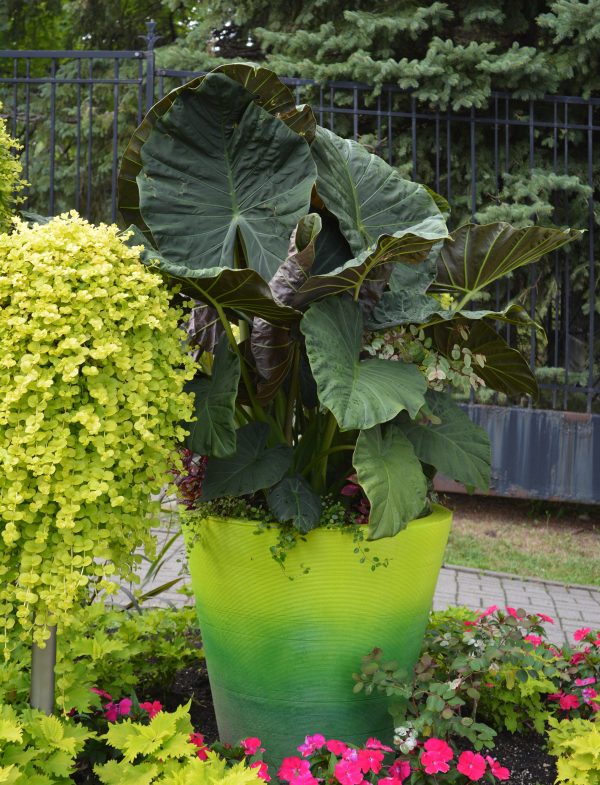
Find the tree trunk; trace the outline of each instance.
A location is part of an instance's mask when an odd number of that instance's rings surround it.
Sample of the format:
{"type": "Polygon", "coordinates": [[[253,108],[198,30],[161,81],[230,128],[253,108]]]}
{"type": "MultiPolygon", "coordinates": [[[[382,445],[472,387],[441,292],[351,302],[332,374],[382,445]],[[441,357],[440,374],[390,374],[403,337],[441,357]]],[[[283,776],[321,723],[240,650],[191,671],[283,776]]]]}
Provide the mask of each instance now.
{"type": "Polygon", "coordinates": [[[54,709],[56,649],[56,627],[51,627],[50,632],[50,637],[46,642],[45,648],[41,648],[36,644],[32,644],[31,679],[30,704],[32,708],[37,709],[48,715],[52,714],[54,709]]]}

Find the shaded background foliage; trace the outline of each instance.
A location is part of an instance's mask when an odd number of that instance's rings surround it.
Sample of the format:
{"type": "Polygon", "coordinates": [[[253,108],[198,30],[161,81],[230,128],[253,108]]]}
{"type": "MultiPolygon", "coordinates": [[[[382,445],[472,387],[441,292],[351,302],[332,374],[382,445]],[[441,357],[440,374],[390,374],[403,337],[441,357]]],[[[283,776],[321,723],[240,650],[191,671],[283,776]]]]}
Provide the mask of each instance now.
{"type": "MultiPolygon", "coordinates": [[[[510,156],[495,157],[491,129],[478,124],[473,134],[457,132],[441,172],[435,157],[436,131],[432,121],[395,123],[393,130],[384,120],[376,129],[373,115],[335,114],[335,132],[356,137],[372,149],[391,159],[405,177],[413,177],[451,196],[453,226],[473,216],[478,221],[506,220],[521,226],[534,222],[582,228],[598,224],[598,208],[593,199],[600,175],[600,162],[589,167],[588,106],[568,105],[568,121],[581,129],[551,128],[557,110],[550,104],[536,104],[535,157],[532,161],[528,100],[551,94],[597,97],[600,86],[600,0],[538,0],[525,4],[517,0],[394,0],[355,0],[350,7],[340,0],[254,0],[197,2],[178,0],[7,0],[0,12],[0,48],[137,50],[146,46],[141,36],[147,19],[154,18],[159,36],[156,52],[157,73],[210,69],[221,63],[241,59],[264,63],[280,74],[325,83],[337,80],[363,82],[371,88],[360,95],[360,108],[374,110],[378,100],[396,111],[464,113],[490,111],[494,101],[492,91],[506,91],[515,99],[505,115],[524,124],[511,130],[510,156]],[[472,179],[470,145],[477,147],[477,177],[472,179]],[[402,89],[390,94],[388,84],[402,89]]],[[[49,140],[55,133],[55,212],[75,206],[94,220],[110,218],[110,197],[115,181],[119,155],[140,116],[143,62],[133,59],[117,64],[107,59],[76,61],[59,60],[56,77],[67,80],[106,79],[106,84],[42,84],[28,93],[29,135],[24,139],[25,95],[4,84],[0,90],[12,132],[24,142],[32,209],[46,212],[50,193],[49,140]],[[56,108],[53,131],[49,109],[53,101],[56,108]],[[115,73],[124,84],[114,91],[115,73]],[[76,150],[86,152],[82,164],[76,150]]],[[[525,293],[536,283],[535,313],[549,327],[559,318],[568,335],[549,333],[549,343],[538,342],[533,352],[543,381],[561,380],[567,367],[570,384],[588,382],[590,309],[600,313],[600,298],[591,296],[590,267],[600,268],[585,241],[565,255],[547,259],[537,270],[535,279],[526,274],[511,282],[512,291],[525,293]],[[576,308],[564,303],[564,277],[568,278],[576,308]]],[[[586,397],[575,392],[560,400],[544,397],[540,404],[584,409],[586,397]]],[[[351,110],[356,98],[351,90],[337,90],[332,102],[341,110],[351,110]]],[[[596,319],[593,382],[598,383],[600,319],[596,319]]],[[[161,76],[159,92],[173,88],[186,77],[161,76]]],[[[48,73],[48,62],[30,61],[30,73],[48,73]]],[[[319,89],[302,89],[302,101],[319,99],[319,89]]],[[[0,74],[10,74],[14,63],[0,59],[0,74]]],[[[526,348],[530,337],[513,335],[511,340],[526,348]]],[[[600,408],[597,395],[591,408],[600,408]]]]}

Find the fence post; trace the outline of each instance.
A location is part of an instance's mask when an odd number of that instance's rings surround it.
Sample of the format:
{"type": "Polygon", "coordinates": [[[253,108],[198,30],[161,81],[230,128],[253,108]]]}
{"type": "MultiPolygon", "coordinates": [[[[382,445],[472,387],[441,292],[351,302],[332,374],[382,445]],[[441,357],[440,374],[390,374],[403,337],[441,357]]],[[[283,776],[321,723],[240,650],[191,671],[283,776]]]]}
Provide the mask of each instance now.
{"type": "Polygon", "coordinates": [[[150,20],[146,22],[147,33],[143,36],[146,46],[145,58],[146,60],[146,113],[150,110],[154,102],[155,59],[155,43],[162,37],[156,33],[156,24],[154,20],[150,20]]]}

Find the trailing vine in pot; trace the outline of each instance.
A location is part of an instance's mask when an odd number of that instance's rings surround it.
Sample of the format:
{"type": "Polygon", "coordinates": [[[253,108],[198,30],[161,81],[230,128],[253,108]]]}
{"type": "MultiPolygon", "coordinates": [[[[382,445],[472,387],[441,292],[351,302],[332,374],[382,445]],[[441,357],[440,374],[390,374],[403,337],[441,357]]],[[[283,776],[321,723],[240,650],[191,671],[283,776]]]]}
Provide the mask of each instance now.
{"type": "Polygon", "coordinates": [[[574,239],[578,232],[538,227],[515,229],[506,224],[467,225],[448,233],[445,200],[422,185],[402,179],[395,169],[360,145],[318,126],[309,106],[296,106],[292,92],[269,70],[240,64],[223,66],[171,92],[152,109],[129,142],[120,170],[120,210],[134,233],[128,242],[144,244],[143,259],[194,304],[187,330],[197,358],[195,420],[185,446],[202,459],[202,509],[189,539],[191,568],[222,740],[229,741],[257,732],[275,753],[313,730],[317,710],[323,733],[359,741],[385,731],[385,699],[347,701],[347,679],[363,652],[376,643],[386,650],[404,651],[405,665],[412,667],[417,656],[449,528],[450,514],[427,500],[432,477],[437,470],[472,487],[488,486],[491,450],[486,434],[472,423],[453,400],[453,389],[483,384],[506,393],[537,395],[536,381],[524,358],[497,333],[498,321],[532,328],[527,312],[516,302],[497,312],[481,308],[488,285],[574,239]],[[308,574],[290,581],[274,563],[264,540],[280,560],[282,536],[274,530],[257,537],[248,517],[282,523],[283,541],[301,539],[288,554],[289,569],[311,563],[308,574]],[[386,570],[368,571],[354,555],[356,543],[330,525],[335,520],[363,520],[367,511],[370,562],[389,564],[386,570]],[[338,513],[337,501],[348,482],[365,497],[360,510],[338,513]]]}

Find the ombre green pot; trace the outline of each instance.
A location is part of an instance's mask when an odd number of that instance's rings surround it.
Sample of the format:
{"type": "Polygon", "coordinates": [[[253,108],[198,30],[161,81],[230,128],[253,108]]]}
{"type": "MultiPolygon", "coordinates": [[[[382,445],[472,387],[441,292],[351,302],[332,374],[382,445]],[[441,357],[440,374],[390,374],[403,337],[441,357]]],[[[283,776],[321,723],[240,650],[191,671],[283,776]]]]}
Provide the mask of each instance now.
{"type": "Polygon", "coordinates": [[[392,731],[388,697],[353,693],[352,673],[360,670],[361,658],[377,646],[401,667],[412,668],[418,657],[451,524],[451,512],[437,505],[431,515],[413,521],[398,536],[361,544],[369,549],[367,562],[361,563],[352,534],[335,529],[314,529],[288,553],[284,570],[273,560],[269,546],[276,544],[276,530],[259,531],[251,521],[212,518],[204,521],[188,537],[189,563],[220,738],[222,742],[236,743],[247,736],[258,736],[267,750],[265,759],[274,764],[294,753],[307,734],[317,733],[360,745],[371,735],[390,742],[392,731]],[[368,562],[375,556],[389,565],[372,570],[368,562]]]}

